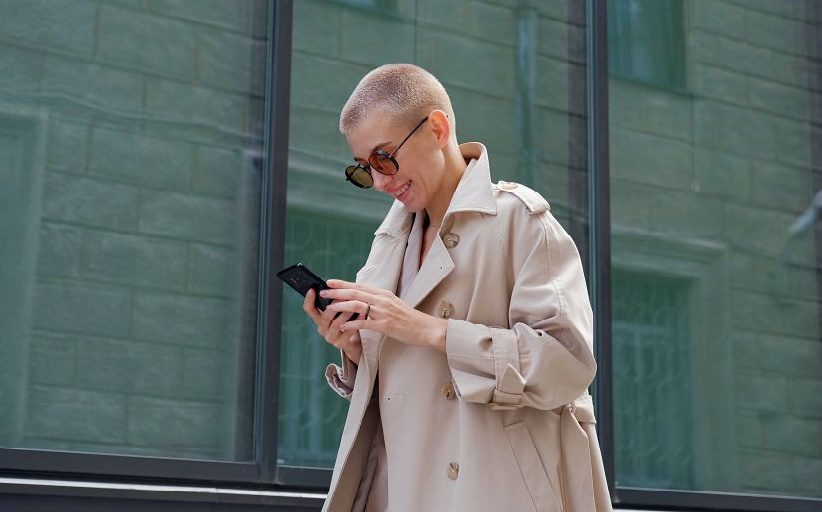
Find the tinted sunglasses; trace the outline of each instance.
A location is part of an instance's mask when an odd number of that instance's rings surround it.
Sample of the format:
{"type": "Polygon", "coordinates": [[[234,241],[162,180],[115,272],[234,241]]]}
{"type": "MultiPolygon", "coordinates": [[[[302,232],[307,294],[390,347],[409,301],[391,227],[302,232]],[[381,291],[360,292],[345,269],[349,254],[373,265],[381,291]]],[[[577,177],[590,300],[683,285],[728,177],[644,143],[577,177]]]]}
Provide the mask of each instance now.
{"type": "Polygon", "coordinates": [[[371,170],[371,168],[382,174],[388,176],[396,174],[399,170],[399,165],[394,156],[400,148],[429,117],[425,117],[417,125],[391,153],[381,149],[373,152],[368,158],[367,163],[362,164],[360,163],[346,167],[345,172],[346,180],[360,188],[371,188],[374,182],[371,170]]]}

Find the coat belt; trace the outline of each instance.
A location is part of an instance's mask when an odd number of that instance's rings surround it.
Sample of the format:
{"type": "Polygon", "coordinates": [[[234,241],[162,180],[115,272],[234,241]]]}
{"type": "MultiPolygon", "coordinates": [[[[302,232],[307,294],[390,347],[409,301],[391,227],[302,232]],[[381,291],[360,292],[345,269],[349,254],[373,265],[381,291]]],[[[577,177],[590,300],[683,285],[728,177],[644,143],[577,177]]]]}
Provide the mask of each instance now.
{"type": "Polygon", "coordinates": [[[579,423],[596,423],[594,413],[593,403],[591,395],[587,393],[571,403],[564,406],[561,414],[560,425],[562,468],[564,475],[563,504],[564,512],[592,512],[596,510],[594,495],[593,480],[592,455],[588,436],[579,423]]]}

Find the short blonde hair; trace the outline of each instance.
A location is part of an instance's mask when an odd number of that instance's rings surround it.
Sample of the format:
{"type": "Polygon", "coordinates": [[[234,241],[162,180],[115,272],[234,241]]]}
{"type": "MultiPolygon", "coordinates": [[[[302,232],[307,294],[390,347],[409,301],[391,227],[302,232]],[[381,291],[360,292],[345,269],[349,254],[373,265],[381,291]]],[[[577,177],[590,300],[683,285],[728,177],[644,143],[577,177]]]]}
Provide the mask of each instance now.
{"type": "Polygon", "coordinates": [[[428,71],[414,64],[399,63],[401,64],[385,64],[374,69],[364,76],[355,88],[341,111],[339,128],[341,133],[348,134],[364,119],[374,111],[383,111],[390,115],[395,116],[398,122],[411,125],[417,123],[434,110],[443,110],[448,116],[453,134],[455,127],[455,119],[450,99],[443,85],[428,71]]]}

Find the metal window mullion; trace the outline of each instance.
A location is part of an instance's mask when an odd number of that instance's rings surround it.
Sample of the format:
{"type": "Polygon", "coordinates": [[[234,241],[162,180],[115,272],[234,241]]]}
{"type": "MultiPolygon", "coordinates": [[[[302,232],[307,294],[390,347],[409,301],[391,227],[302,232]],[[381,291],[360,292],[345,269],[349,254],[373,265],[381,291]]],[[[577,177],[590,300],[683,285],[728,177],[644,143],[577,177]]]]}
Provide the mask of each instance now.
{"type": "Polygon", "coordinates": [[[261,236],[260,271],[260,297],[258,305],[258,348],[255,437],[256,459],[259,463],[260,481],[273,483],[276,479],[278,438],[281,317],[281,285],[276,278],[275,270],[282,267],[284,252],[288,158],[288,131],[289,123],[293,9],[292,0],[275,0],[270,2],[269,21],[268,25],[271,42],[268,49],[266,80],[266,107],[264,147],[265,162],[261,190],[260,232],[261,236]]]}
{"type": "Polygon", "coordinates": [[[607,0],[586,0],[586,57],[587,85],[589,212],[590,223],[589,238],[590,250],[589,269],[592,304],[594,312],[595,351],[597,355],[598,372],[593,387],[598,419],[598,433],[608,485],[613,502],[616,498],[614,463],[613,406],[612,397],[613,383],[612,372],[611,291],[610,202],[608,106],[607,12],[607,0]]]}

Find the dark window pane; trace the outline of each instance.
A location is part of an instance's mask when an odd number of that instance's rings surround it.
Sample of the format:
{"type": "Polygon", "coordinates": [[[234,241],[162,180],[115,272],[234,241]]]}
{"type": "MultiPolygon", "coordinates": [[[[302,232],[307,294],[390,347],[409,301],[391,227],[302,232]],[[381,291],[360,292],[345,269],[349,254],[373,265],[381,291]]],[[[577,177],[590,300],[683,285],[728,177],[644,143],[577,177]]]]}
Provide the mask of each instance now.
{"type": "Polygon", "coordinates": [[[698,2],[614,2],[617,29],[608,43],[618,67],[624,55],[642,55],[650,75],[664,76],[672,57],[655,58],[648,38],[632,35],[657,33],[663,25],[663,4],[690,21],[686,38],[672,45],[688,47],[689,96],[649,87],[615,73],[610,80],[611,203],[613,259],[613,341],[616,480],[618,486],[822,497],[822,342],[819,323],[822,318],[822,227],[819,208],[822,189],[822,88],[820,8],[813,2],[703,0],[698,2]]]}
{"type": "Polygon", "coordinates": [[[680,0],[611,0],[608,4],[608,21],[609,67],[612,74],[622,77],[637,80],[658,86],[682,90],[685,86],[685,67],[682,5],[680,0]]]}
{"type": "Polygon", "coordinates": [[[253,458],[252,436],[259,200],[267,37],[264,26],[267,2],[148,2],[12,0],[0,4],[0,296],[0,446],[118,454],[242,461],[253,458]]]}
{"type": "Polygon", "coordinates": [[[615,402],[625,405],[614,410],[615,437],[621,441],[616,444],[617,473],[622,475],[621,484],[625,486],[689,489],[694,485],[694,445],[686,423],[681,420],[693,416],[689,339],[689,293],[687,281],[616,270],[612,273],[612,287],[620,292],[622,299],[613,303],[614,380],[619,384],[614,388],[615,402]],[[644,400],[631,399],[640,395],[644,400]],[[653,382],[653,390],[646,389],[653,382]]]}
{"type": "MultiPolygon", "coordinates": [[[[415,62],[432,72],[448,89],[457,117],[458,140],[484,142],[489,152],[493,180],[517,181],[540,191],[551,203],[553,212],[575,238],[584,259],[586,255],[587,191],[585,101],[584,2],[526,0],[515,7],[474,0],[394,2],[386,0],[372,2],[373,10],[345,5],[366,2],[334,0],[302,0],[294,3],[294,40],[288,190],[288,226],[286,236],[286,264],[304,262],[326,278],[337,277],[353,280],[368,254],[373,234],[391,204],[387,196],[376,191],[357,189],[344,181],[343,169],[352,161],[352,154],[338,128],[340,110],[356,84],[370,69],[388,62],[415,62]]],[[[301,298],[290,289],[284,290],[279,461],[289,465],[332,467],[348,403],[330,390],[323,374],[328,362],[339,362],[339,352],[318,336],[314,324],[301,309],[301,298]]]]}

